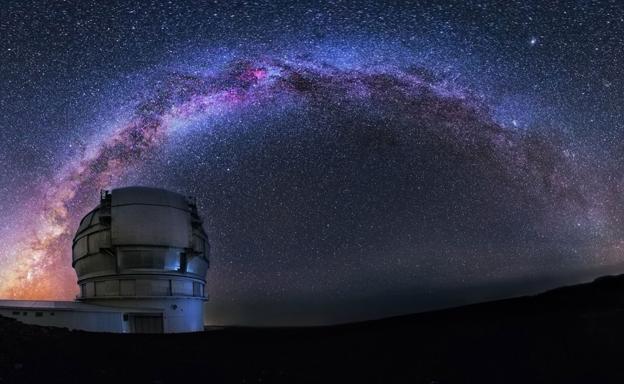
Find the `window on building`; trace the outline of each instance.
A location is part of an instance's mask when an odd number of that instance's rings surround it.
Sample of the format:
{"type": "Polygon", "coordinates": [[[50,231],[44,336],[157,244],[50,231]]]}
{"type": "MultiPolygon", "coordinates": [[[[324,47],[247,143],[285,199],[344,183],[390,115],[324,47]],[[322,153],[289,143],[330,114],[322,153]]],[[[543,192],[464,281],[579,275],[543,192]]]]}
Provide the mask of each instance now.
{"type": "Polygon", "coordinates": [[[13,311],[12,314],[15,315],[20,315],[20,312],[18,311],[13,311]]]}
{"type": "Polygon", "coordinates": [[[35,312],[35,316],[37,317],[41,317],[43,316],[43,312],[35,312]]]}
{"type": "Polygon", "coordinates": [[[49,315],[51,316],[55,316],[55,312],[50,312],[49,315]]]}
{"type": "Polygon", "coordinates": [[[22,312],[23,317],[24,316],[27,316],[28,312],[22,312]]]}

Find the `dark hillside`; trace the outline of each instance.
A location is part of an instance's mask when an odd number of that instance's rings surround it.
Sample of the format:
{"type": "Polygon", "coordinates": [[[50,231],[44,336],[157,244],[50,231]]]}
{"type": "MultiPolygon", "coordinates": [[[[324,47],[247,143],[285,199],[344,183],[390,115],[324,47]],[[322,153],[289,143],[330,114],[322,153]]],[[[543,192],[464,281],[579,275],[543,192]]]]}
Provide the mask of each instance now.
{"type": "Polygon", "coordinates": [[[268,382],[295,383],[330,382],[493,383],[624,383],[624,365],[621,360],[624,347],[624,276],[601,278],[591,283],[557,289],[544,294],[361,323],[317,328],[229,328],[193,334],[167,335],[136,335],[94,334],[24,325],[10,319],[0,318],[0,382],[82,383],[93,382],[123,382],[128,381],[154,383],[211,382],[253,383],[268,382]]]}

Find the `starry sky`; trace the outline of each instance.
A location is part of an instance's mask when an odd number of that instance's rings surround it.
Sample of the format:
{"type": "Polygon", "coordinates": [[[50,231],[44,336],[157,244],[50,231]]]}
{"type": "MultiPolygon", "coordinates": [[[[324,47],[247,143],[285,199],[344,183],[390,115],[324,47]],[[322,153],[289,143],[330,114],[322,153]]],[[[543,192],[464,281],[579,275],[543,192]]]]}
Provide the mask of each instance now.
{"type": "Polygon", "coordinates": [[[206,323],[270,325],[323,324],[376,318],[532,292],[624,270],[624,146],[624,5],[616,1],[419,1],[415,2],[341,1],[106,1],[3,1],[0,7],[0,230],[0,296],[8,298],[71,299],[78,293],[71,264],[71,240],[81,217],[99,202],[99,190],[131,185],[157,186],[196,196],[212,246],[206,323]]]}

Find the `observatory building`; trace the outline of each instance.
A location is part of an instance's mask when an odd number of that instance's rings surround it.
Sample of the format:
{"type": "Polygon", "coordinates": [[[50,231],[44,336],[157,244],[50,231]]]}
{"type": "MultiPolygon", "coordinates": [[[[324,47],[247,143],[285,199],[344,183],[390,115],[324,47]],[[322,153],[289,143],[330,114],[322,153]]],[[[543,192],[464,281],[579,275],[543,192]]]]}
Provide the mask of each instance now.
{"type": "Polygon", "coordinates": [[[204,291],[208,266],[209,244],[194,202],[191,198],[161,189],[142,187],[128,187],[102,192],[100,204],[87,214],[81,221],[73,241],[72,264],[77,274],[80,293],[75,302],[0,300],[0,315],[14,318],[25,323],[62,327],[91,331],[129,333],[160,333],[203,331],[203,306],[207,299],[204,291]]]}

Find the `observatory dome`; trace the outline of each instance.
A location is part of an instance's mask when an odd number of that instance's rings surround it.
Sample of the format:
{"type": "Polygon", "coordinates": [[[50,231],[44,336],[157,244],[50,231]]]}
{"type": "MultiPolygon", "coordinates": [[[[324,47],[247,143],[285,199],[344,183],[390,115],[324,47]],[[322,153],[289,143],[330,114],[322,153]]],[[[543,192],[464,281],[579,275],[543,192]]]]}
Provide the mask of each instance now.
{"type": "Polygon", "coordinates": [[[167,190],[144,187],[126,187],[102,192],[100,204],[82,218],[74,239],[72,265],[77,273],[80,290],[79,300],[94,304],[136,307],[161,308],[165,310],[165,328],[173,332],[203,329],[203,303],[206,299],[204,292],[206,273],[209,266],[209,244],[194,199],[167,190]]]}

